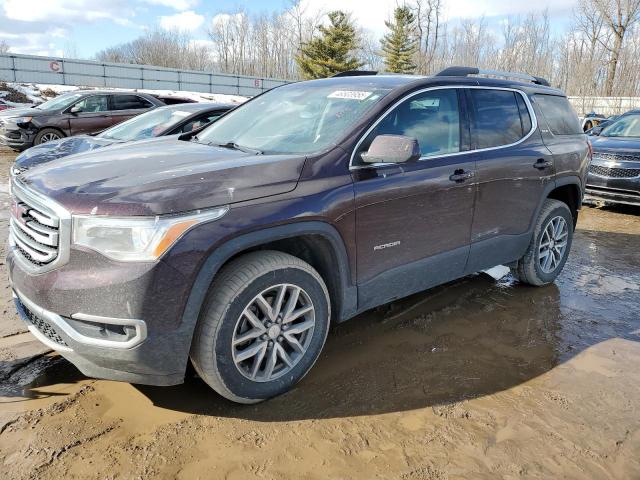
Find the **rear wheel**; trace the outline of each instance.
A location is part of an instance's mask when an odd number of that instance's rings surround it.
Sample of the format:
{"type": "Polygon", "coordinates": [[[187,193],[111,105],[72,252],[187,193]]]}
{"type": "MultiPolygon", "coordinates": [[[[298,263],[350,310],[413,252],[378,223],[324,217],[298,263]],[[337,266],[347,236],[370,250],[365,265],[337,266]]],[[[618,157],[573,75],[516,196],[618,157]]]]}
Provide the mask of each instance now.
{"type": "Polygon", "coordinates": [[[567,259],[571,247],[574,228],[574,219],[568,206],[564,203],[557,200],[547,199],[544,204],[538,217],[531,242],[525,254],[512,269],[513,274],[522,282],[537,286],[543,285],[553,282],[562,270],[567,259]]]}
{"type": "Polygon", "coordinates": [[[63,138],[65,136],[61,132],[55,129],[51,128],[46,128],[39,131],[34,140],[34,144],[38,145],[63,138]]]}
{"type": "Polygon", "coordinates": [[[317,359],[327,336],[330,314],[330,303],[327,289],[321,277],[310,265],[296,257],[277,251],[261,251],[250,253],[233,261],[222,270],[212,285],[205,308],[196,328],[191,353],[192,364],[203,380],[224,397],[240,403],[255,403],[286,392],[308,372],[317,359]]]}

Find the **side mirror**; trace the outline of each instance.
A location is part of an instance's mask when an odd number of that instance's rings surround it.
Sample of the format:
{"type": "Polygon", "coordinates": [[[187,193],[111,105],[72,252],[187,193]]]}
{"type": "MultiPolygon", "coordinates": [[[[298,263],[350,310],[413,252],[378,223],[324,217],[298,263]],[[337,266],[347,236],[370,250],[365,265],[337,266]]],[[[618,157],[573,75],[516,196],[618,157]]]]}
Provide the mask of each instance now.
{"type": "Polygon", "coordinates": [[[73,106],[70,110],[70,113],[73,114],[77,114],[81,112],[82,111],[81,107],[77,106],[73,106]]]}
{"type": "Polygon", "coordinates": [[[403,163],[415,161],[420,158],[420,149],[417,139],[410,137],[399,135],[379,135],[374,138],[368,150],[360,155],[365,163],[403,163]]]}

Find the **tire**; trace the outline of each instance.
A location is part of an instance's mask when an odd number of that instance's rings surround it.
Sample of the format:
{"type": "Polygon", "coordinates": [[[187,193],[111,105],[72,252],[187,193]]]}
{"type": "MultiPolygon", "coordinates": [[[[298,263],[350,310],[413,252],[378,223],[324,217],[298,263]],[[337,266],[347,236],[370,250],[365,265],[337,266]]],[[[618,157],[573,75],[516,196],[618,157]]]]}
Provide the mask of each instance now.
{"type": "Polygon", "coordinates": [[[540,286],[552,283],[563,269],[570,251],[574,232],[574,219],[568,206],[563,202],[551,199],[546,199],[536,221],[531,242],[524,256],[512,268],[512,272],[519,281],[534,286],[540,286]],[[551,238],[563,223],[566,228],[557,234],[557,238],[551,238]],[[549,250],[549,254],[544,253],[549,250]]]}
{"type": "Polygon", "coordinates": [[[231,262],[220,271],[212,284],[194,334],[190,356],[197,373],[211,388],[224,397],[235,402],[249,404],[259,402],[286,392],[305,376],[317,359],[326,340],[330,321],[330,300],[325,283],[316,270],[299,258],[277,251],[257,251],[245,255],[231,262]],[[258,352],[244,359],[252,348],[258,352]],[[298,312],[306,312],[290,321],[298,312]],[[278,297],[283,308],[277,309],[278,297]],[[296,289],[301,289],[298,296],[293,295],[296,289]],[[259,300],[259,295],[266,301],[266,305],[259,300]],[[284,360],[283,349],[289,361],[284,360]],[[291,310],[295,315],[286,315],[291,310]],[[289,310],[291,300],[293,305],[289,310]]]}
{"type": "Polygon", "coordinates": [[[59,130],[52,128],[44,128],[38,132],[34,140],[34,145],[39,145],[43,143],[47,143],[47,142],[64,138],[64,134],[62,134],[59,130]]]}

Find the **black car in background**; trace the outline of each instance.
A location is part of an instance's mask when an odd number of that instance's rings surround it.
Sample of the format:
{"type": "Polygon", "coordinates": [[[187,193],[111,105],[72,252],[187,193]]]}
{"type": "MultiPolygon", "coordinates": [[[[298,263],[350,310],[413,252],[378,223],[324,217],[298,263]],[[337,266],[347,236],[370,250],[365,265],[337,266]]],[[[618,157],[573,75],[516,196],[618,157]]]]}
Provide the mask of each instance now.
{"type": "Polygon", "coordinates": [[[168,97],[166,102],[157,96],[145,93],[120,91],[79,90],[66,93],[33,107],[8,109],[0,112],[0,143],[16,150],[24,150],[32,146],[74,135],[96,133],[152,109],[179,102],[185,103],[193,100],[168,97]]]}
{"type": "Polygon", "coordinates": [[[20,173],[36,165],[42,164],[69,155],[89,151],[116,143],[122,143],[150,138],[190,132],[199,129],[215,120],[235,106],[231,104],[211,103],[189,103],[158,108],[135,117],[110,128],[96,135],[81,135],[52,141],[32,147],[22,153],[17,157],[14,167],[14,173],[20,173]]]}
{"type": "Polygon", "coordinates": [[[593,158],[590,166],[587,180],[585,201],[625,204],[640,205],[640,111],[633,111],[625,114],[602,131],[599,136],[592,138],[593,158]]]}

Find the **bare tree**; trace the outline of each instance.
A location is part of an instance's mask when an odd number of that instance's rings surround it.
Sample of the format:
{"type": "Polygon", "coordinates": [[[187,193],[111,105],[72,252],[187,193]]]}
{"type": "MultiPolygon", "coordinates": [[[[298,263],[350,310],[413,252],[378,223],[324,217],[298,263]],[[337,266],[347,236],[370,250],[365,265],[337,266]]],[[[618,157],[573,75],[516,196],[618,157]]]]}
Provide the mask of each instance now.
{"type": "Polygon", "coordinates": [[[186,33],[177,31],[167,31],[159,28],[148,32],[136,40],[103,50],[96,55],[97,60],[122,63],[147,64],[163,67],[202,70],[211,69],[213,65],[213,60],[208,47],[197,43],[186,33]]]}
{"type": "Polygon", "coordinates": [[[10,48],[7,42],[3,40],[1,41],[0,42],[0,54],[4,54],[9,53],[9,50],[10,48]]]}
{"type": "Polygon", "coordinates": [[[418,73],[427,74],[432,69],[432,65],[436,52],[440,45],[441,26],[442,16],[443,0],[416,0],[413,6],[414,13],[417,19],[416,26],[419,46],[416,63],[418,73]]]}
{"type": "Polygon", "coordinates": [[[583,4],[583,9],[592,8],[597,13],[612,36],[612,41],[605,43],[600,41],[610,53],[608,68],[604,91],[605,95],[610,96],[613,92],[617,69],[619,64],[625,38],[630,30],[640,19],[640,0],[586,0],[583,4]]]}

